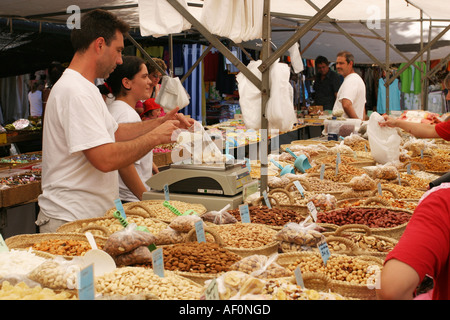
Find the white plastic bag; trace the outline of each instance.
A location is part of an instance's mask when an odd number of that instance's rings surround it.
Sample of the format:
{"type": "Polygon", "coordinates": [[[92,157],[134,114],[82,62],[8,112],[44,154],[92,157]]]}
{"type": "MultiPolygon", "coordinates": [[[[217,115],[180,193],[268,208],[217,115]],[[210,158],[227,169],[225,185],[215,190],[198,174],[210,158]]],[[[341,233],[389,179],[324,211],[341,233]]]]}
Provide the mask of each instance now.
{"type": "MultiPolygon", "coordinates": [[[[191,28],[191,24],[169,3],[165,0],[138,0],[140,32],[142,36],[149,36],[158,37],[180,32],[191,28]]],[[[186,0],[178,0],[187,10],[188,8],[186,0]]]]}
{"type": "Polygon", "coordinates": [[[298,43],[295,43],[288,51],[291,59],[291,63],[294,71],[295,73],[299,73],[303,71],[304,69],[304,65],[301,56],[298,43]]]}
{"type": "Polygon", "coordinates": [[[269,124],[269,129],[277,129],[281,132],[286,132],[291,130],[293,126],[297,121],[297,118],[293,103],[293,88],[289,81],[290,75],[290,69],[288,65],[284,63],[279,63],[277,60],[270,68],[270,97],[267,103],[266,113],[269,124]]]}
{"type": "Polygon", "coordinates": [[[396,128],[384,127],[380,127],[379,122],[384,121],[384,119],[378,112],[373,112],[370,117],[368,123],[367,130],[368,138],[371,150],[371,153],[376,162],[383,164],[394,161],[398,161],[400,152],[400,148],[401,138],[398,134],[396,128]]]}
{"type": "Polygon", "coordinates": [[[173,78],[168,76],[164,76],[162,80],[161,87],[160,91],[155,100],[155,102],[162,106],[166,112],[170,111],[179,106],[180,110],[185,107],[189,104],[189,97],[185,89],[182,85],[180,80],[177,76],[173,78]]]}
{"type": "MultiPolygon", "coordinates": [[[[239,96],[239,102],[241,109],[241,111],[246,128],[249,129],[259,130],[261,127],[261,91],[241,72],[237,74],[236,79],[238,84],[239,96]]],[[[256,61],[252,61],[248,64],[247,68],[253,73],[261,80],[262,78],[262,74],[258,68],[262,63],[261,59],[256,61]]]]}

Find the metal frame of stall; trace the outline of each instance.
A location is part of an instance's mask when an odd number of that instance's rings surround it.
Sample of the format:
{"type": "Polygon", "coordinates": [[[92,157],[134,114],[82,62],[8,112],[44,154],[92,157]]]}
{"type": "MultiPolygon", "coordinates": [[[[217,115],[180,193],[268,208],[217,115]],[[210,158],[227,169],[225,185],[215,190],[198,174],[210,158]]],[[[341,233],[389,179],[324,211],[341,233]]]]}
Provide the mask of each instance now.
{"type": "MultiPolygon", "coordinates": [[[[391,48],[401,54],[390,42],[389,23],[397,20],[389,20],[389,0],[386,0],[385,39],[373,30],[369,29],[375,36],[385,43],[386,49],[386,62],[382,63],[359,43],[355,38],[342,28],[339,24],[348,21],[337,21],[328,17],[328,13],[343,0],[330,0],[323,8],[319,8],[310,0],[304,0],[318,12],[313,16],[304,16],[276,13],[270,13],[270,0],[264,0],[263,31],[261,57],[262,63],[259,68],[262,74],[262,80],[260,80],[237,58],[231,52],[216,36],[212,34],[176,0],[167,0],[197,31],[203,35],[210,44],[198,60],[184,76],[181,80],[185,80],[211,49],[213,46],[218,50],[252,82],[262,92],[261,111],[261,128],[264,129],[260,141],[261,147],[261,192],[267,189],[268,156],[267,149],[268,139],[267,132],[268,124],[265,115],[265,107],[270,96],[269,83],[269,67],[319,22],[327,22],[334,26],[338,32],[346,36],[349,40],[369,57],[386,72],[386,108],[389,113],[389,85],[405,70],[412,65],[417,68],[414,62],[428,52],[427,64],[428,70],[423,77],[423,92],[427,93],[427,80],[445,64],[450,58],[450,54],[431,70],[429,70],[430,49],[450,28],[450,24],[433,39],[431,39],[432,19],[423,19],[424,11],[406,0],[408,4],[412,5],[420,11],[420,19],[422,31],[424,21],[430,21],[428,44],[424,46],[422,32],[421,33],[421,50],[400,69],[393,76],[390,68],[389,53],[391,48]],[[297,18],[299,26],[293,35],[281,46],[272,53],[271,42],[271,15],[297,18]],[[305,20],[302,25],[299,20],[305,20]]],[[[166,72],[160,68],[145,51],[131,36],[126,36],[156,68],[164,74],[166,72]]],[[[25,18],[46,20],[52,22],[51,17],[67,14],[64,12],[58,12],[32,16],[25,18]]],[[[170,65],[170,76],[173,76],[172,53],[172,35],[169,35],[170,65]]],[[[136,5],[102,7],[102,9],[109,10],[137,7],[136,5]]],[[[321,35],[322,31],[302,50],[307,49],[321,35]]],[[[199,4],[188,3],[188,6],[195,6],[199,4]]],[[[80,10],[84,12],[94,8],[80,10]]],[[[361,20],[361,24],[366,26],[361,20]]],[[[405,55],[401,55],[407,60],[405,55]]]]}

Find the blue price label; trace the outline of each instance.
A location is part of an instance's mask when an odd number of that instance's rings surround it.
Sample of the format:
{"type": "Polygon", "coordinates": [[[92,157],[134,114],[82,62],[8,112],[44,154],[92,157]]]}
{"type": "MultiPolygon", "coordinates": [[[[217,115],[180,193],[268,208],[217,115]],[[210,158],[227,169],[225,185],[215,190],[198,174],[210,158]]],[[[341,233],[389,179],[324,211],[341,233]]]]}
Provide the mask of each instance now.
{"type": "Polygon", "coordinates": [[[323,164],[321,165],[320,176],[320,180],[323,180],[324,178],[325,168],[325,164],[323,164]]]}
{"type": "Polygon", "coordinates": [[[164,277],[164,268],[163,253],[162,248],[159,248],[151,252],[152,254],[152,264],[154,273],[158,275],[160,277],[164,277]]]}
{"type": "Polygon", "coordinates": [[[250,217],[249,208],[248,204],[243,204],[239,206],[239,209],[242,223],[249,223],[251,222],[250,217]]]}
{"type": "Polygon", "coordinates": [[[94,277],[93,264],[91,264],[81,270],[80,271],[78,276],[79,280],[79,299],[82,300],[95,300],[94,277]]]}
{"type": "Polygon", "coordinates": [[[300,266],[297,266],[297,267],[294,271],[295,276],[297,285],[304,289],[305,288],[303,279],[302,274],[300,268],[300,266]]]}
{"type": "Polygon", "coordinates": [[[120,199],[118,199],[114,200],[114,201],[117,211],[119,211],[121,215],[125,220],[126,218],[126,214],[122,203],[120,199]]]}
{"type": "Polygon", "coordinates": [[[204,232],[203,220],[200,220],[195,223],[195,228],[197,237],[197,241],[200,243],[202,242],[206,242],[205,231],[204,232]]]}
{"type": "Polygon", "coordinates": [[[165,184],[164,187],[165,200],[168,201],[170,200],[169,192],[169,188],[168,184],[165,184]]]}
{"type": "Polygon", "coordinates": [[[296,180],[295,182],[294,180],[294,185],[295,185],[303,198],[304,195],[304,189],[298,180],[296,180]]]}
{"type": "Polygon", "coordinates": [[[264,191],[263,194],[264,200],[266,204],[266,206],[270,209],[272,209],[268,196],[266,191],[264,191]]]}
{"type": "Polygon", "coordinates": [[[318,243],[317,245],[323,261],[325,266],[326,266],[327,262],[331,255],[329,248],[324,238],[323,240],[318,243]]]}

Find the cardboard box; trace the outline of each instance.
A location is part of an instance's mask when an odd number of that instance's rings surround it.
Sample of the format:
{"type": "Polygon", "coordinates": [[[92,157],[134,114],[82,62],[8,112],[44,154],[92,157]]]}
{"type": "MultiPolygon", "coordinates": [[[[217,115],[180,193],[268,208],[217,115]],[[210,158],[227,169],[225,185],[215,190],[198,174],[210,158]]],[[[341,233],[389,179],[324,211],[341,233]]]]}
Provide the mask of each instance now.
{"type": "Polygon", "coordinates": [[[21,185],[16,185],[6,189],[0,190],[0,207],[8,207],[23,203],[34,200],[42,193],[41,184],[40,180],[39,181],[31,182],[27,184],[21,185]]]}

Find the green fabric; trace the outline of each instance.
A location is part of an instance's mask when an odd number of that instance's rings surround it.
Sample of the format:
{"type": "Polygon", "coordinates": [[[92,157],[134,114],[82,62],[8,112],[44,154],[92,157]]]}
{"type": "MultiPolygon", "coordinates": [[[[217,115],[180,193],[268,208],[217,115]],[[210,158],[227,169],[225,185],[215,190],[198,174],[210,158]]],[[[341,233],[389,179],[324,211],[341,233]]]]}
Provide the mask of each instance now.
{"type": "MultiPolygon", "coordinates": [[[[403,72],[399,76],[401,83],[401,91],[405,93],[409,93],[420,94],[422,89],[421,84],[421,78],[423,73],[426,72],[426,66],[424,62],[415,62],[413,63],[424,71],[421,72],[415,68],[414,74],[414,79],[413,74],[412,68],[414,68],[412,65],[403,72]],[[411,91],[411,84],[413,80],[414,85],[414,89],[411,91]]],[[[402,63],[399,67],[400,70],[406,63],[402,63]]]]}

